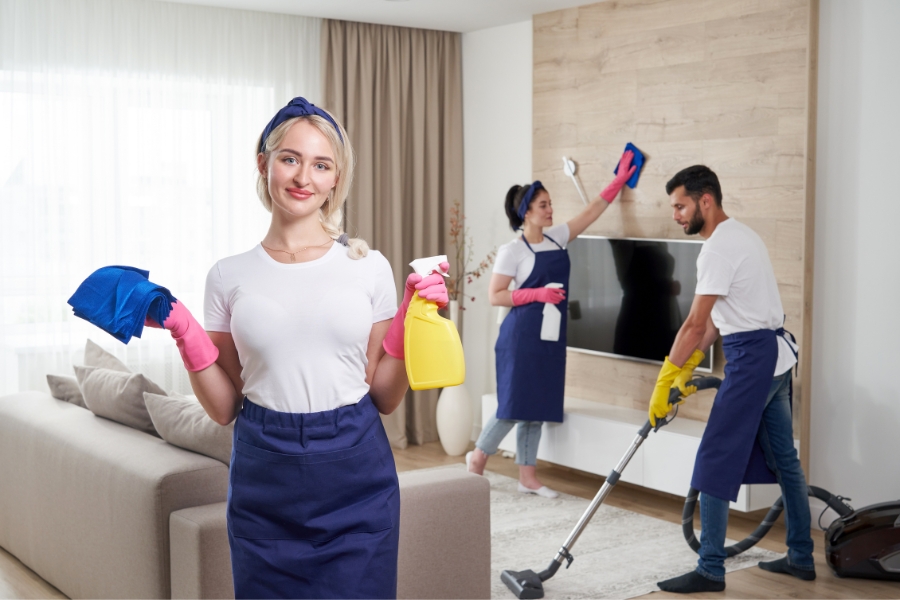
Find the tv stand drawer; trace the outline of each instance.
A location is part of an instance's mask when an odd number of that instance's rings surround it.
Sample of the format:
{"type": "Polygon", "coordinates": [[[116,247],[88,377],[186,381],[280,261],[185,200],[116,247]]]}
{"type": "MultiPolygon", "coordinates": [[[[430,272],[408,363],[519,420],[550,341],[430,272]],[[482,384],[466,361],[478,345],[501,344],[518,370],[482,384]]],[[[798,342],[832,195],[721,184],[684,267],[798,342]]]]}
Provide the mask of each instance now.
{"type": "MultiPolygon", "coordinates": [[[[544,423],[538,454],[540,460],[603,476],[608,475],[625,453],[635,438],[638,430],[647,421],[647,412],[568,397],[565,401],[564,423],[544,423]]],[[[635,454],[622,474],[622,481],[683,497],[689,489],[696,454],[705,426],[704,422],[683,418],[678,418],[664,429],[650,434],[635,454]]],[[[741,487],[737,501],[730,504],[731,508],[744,512],[770,507],[780,494],[779,486],[772,485],[745,485],[741,487]]],[[[487,394],[482,397],[482,424],[496,414],[497,404],[496,394],[487,394]]],[[[501,442],[500,450],[516,453],[516,432],[514,428],[501,442]]]]}

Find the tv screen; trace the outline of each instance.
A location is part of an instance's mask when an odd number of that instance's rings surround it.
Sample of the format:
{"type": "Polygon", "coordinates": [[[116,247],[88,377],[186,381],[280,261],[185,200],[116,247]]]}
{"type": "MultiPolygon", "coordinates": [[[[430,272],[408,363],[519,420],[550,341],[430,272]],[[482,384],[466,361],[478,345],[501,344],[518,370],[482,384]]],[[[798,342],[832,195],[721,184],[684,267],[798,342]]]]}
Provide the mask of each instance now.
{"type": "MultiPolygon", "coordinates": [[[[571,264],[569,291],[568,347],[573,350],[656,363],[661,363],[668,354],[680,327],[689,313],[696,286],[696,261],[702,246],[702,241],[612,238],[593,236],[579,236],[568,245],[571,264]]],[[[712,368],[712,353],[706,348],[706,357],[697,369],[709,372],[712,368]]]]}

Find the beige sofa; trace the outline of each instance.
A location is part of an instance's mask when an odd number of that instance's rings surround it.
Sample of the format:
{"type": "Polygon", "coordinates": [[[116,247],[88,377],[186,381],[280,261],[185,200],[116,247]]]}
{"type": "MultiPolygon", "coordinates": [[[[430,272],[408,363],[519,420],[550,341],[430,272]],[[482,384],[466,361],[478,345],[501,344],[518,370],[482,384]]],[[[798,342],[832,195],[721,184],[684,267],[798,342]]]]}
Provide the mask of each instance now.
{"type": "MultiPolygon", "coordinates": [[[[233,597],[225,517],[228,471],[225,463],[167,444],[161,439],[94,415],[88,410],[35,391],[0,397],[0,545],[61,591],[72,598],[208,598],[233,597]]],[[[490,592],[489,482],[456,468],[401,473],[401,528],[398,591],[399,598],[489,598],[490,592]]]]}

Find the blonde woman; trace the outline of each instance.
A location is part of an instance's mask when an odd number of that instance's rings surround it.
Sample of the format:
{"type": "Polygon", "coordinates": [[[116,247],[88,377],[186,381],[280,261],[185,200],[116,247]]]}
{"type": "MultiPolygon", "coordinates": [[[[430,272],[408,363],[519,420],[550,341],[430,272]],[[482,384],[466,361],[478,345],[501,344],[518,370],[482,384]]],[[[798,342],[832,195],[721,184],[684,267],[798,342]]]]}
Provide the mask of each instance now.
{"type": "Polygon", "coordinates": [[[395,464],[378,413],[392,413],[408,388],[403,358],[403,320],[412,292],[443,305],[448,299],[441,275],[409,276],[399,310],[389,262],[360,239],[349,239],[342,229],[341,209],[352,183],[354,156],[345,130],[330,114],[298,97],[277,113],[260,136],[257,157],[259,198],[272,215],[270,228],[260,244],[245,253],[219,260],[208,272],[204,316],[208,335],[177,301],[165,323],[180,347],[195,393],[211,418],[223,425],[236,419],[227,512],[235,591],[237,598],[396,597],[399,495],[395,464]]]}

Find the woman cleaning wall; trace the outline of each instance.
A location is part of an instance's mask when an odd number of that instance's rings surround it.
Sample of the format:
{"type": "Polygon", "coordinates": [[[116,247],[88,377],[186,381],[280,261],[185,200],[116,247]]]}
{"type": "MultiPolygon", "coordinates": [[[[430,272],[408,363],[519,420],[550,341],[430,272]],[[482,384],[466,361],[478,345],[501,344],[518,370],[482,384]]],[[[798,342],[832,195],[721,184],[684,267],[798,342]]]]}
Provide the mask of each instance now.
{"type": "Polygon", "coordinates": [[[497,414],[485,424],[473,451],[466,455],[467,469],[482,475],[489,456],[495,454],[502,440],[514,426],[518,424],[516,462],[519,466],[519,492],[553,498],[558,494],[541,483],[536,474],[537,453],[543,422],[562,422],[565,379],[567,306],[566,299],[570,267],[566,246],[602,214],[636,170],[632,165],[633,153],[627,150],[621,157],[616,177],[580,214],[568,222],[554,227],[552,203],[549,193],[538,180],[527,186],[514,185],[506,195],[505,208],[512,231],[522,230],[522,235],[499,249],[489,288],[491,305],[513,307],[502,325],[495,347],[498,403],[497,414]],[[514,280],[516,288],[510,292],[509,287],[514,280]]]}

